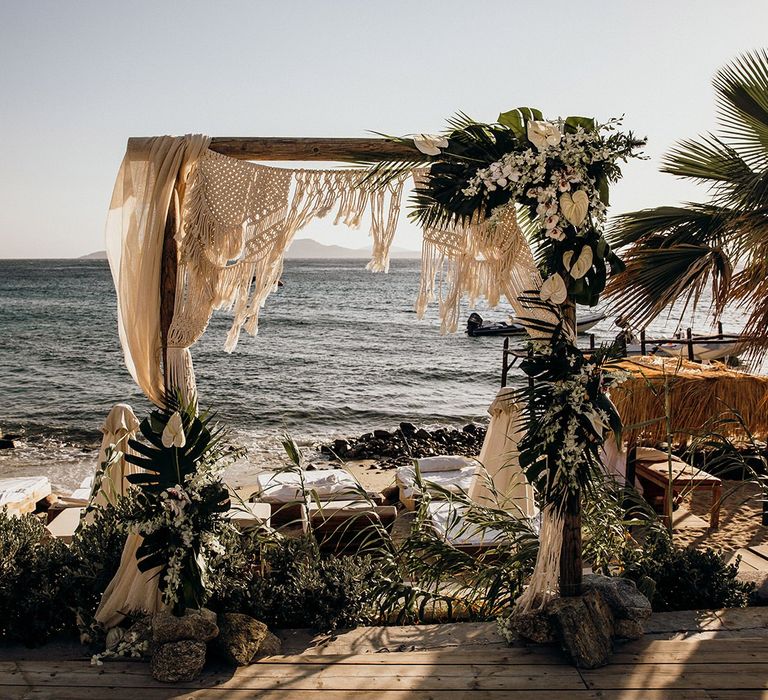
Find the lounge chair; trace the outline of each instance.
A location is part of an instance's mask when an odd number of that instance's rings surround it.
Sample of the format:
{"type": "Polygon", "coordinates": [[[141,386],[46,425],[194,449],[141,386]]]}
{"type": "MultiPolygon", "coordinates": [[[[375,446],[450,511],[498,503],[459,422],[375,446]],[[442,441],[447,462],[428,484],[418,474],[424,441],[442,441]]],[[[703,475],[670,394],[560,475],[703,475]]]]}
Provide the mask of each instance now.
{"type": "Polygon", "coordinates": [[[51,494],[51,485],[49,479],[44,476],[36,476],[32,477],[17,477],[0,479],[0,510],[6,507],[8,515],[18,516],[33,512],[36,507],[37,502],[51,494]]]}
{"type": "Polygon", "coordinates": [[[421,479],[429,492],[434,496],[439,496],[446,492],[453,494],[468,494],[471,489],[480,470],[480,465],[477,460],[462,456],[448,455],[417,459],[414,466],[409,465],[398,468],[396,475],[396,483],[398,487],[400,500],[408,510],[415,510],[422,495],[416,473],[417,468],[421,475],[421,479]]]}

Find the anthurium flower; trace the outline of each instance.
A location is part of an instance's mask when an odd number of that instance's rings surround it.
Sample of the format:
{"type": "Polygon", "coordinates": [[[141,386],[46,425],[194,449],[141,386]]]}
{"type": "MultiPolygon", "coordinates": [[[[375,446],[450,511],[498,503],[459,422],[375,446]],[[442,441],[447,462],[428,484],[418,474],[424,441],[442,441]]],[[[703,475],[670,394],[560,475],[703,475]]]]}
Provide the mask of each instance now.
{"type": "Polygon", "coordinates": [[[555,304],[560,304],[564,303],[567,297],[567,287],[562,277],[557,272],[544,281],[539,291],[540,298],[544,301],[550,301],[555,304]]]}
{"type": "Polygon", "coordinates": [[[573,279],[580,279],[591,269],[593,261],[593,253],[590,245],[584,245],[576,261],[571,265],[573,255],[573,251],[567,251],[563,256],[563,264],[573,279]]]}
{"type": "Polygon", "coordinates": [[[440,155],[441,149],[446,148],[449,144],[448,139],[440,135],[420,134],[413,135],[413,143],[419,151],[427,155],[434,156],[440,155]]]}
{"type": "Polygon", "coordinates": [[[173,446],[179,448],[184,447],[186,443],[186,438],[184,433],[182,420],[179,412],[174,412],[168,421],[163,431],[161,440],[164,447],[169,448],[173,446]]]}
{"type": "Polygon", "coordinates": [[[562,135],[559,129],[556,125],[546,121],[529,121],[527,124],[527,135],[528,139],[539,151],[544,150],[549,147],[559,145],[562,135]]]}

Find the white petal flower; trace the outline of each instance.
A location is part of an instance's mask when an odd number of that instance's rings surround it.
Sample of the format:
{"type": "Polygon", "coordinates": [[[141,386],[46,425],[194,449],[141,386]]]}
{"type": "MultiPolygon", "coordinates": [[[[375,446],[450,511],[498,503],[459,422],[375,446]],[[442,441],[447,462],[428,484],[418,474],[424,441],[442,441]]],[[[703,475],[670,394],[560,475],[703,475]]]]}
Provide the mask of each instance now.
{"type": "Polygon", "coordinates": [[[440,155],[442,148],[446,148],[448,145],[448,139],[442,136],[427,134],[417,134],[413,136],[413,141],[416,148],[421,152],[427,155],[434,156],[440,155]]]}
{"type": "Polygon", "coordinates": [[[186,439],[180,414],[178,412],[174,412],[165,427],[162,434],[162,443],[164,447],[169,448],[173,446],[179,448],[184,447],[186,443],[186,439]]]}
{"type": "Polygon", "coordinates": [[[563,256],[563,262],[564,266],[569,272],[573,279],[580,279],[591,269],[593,261],[593,253],[590,245],[584,245],[576,261],[571,265],[573,255],[573,251],[567,251],[563,256]]]}
{"type": "Polygon", "coordinates": [[[529,141],[540,151],[547,149],[550,146],[554,146],[559,145],[562,135],[558,127],[550,122],[542,121],[529,121],[527,124],[527,136],[529,141]]]}
{"type": "Polygon", "coordinates": [[[566,192],[560,196],[560,207],[564,216],[574,227],[578,228],[585,221],[589,207],[589,198],[587,194],[584,190],[578,190],[572,194],[566,192]]]}
{"type": "Polygon", "coordinates": [[[563,279],[557,272],[544,281],[539,291],[540,298],[544,301],[550,301],[555,304],[560,304],[564,303],[567,297],[567,288],[563,279]]]}

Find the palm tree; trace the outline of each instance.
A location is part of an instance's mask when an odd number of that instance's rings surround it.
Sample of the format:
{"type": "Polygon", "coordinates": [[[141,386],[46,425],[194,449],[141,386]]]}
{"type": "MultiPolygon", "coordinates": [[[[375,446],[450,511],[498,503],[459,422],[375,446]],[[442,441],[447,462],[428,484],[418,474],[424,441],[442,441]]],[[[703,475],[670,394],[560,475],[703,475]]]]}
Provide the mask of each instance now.
{"type": "Polygon", "coordinates": [[[727,304],[739,305],[747,311],[748,317],[744,332],[755,338],[755,350],[768,350],[768,52],[761,50],[744,54],[718,72],[713,81],[717,97],[719,132],[679,143],[663,160],[661,171],[708,185],[710,197],[708,202],[635,211],[618,217],[611,231],[613,245],[624,248],[625,270],[612,278],[607,291],[615,309],[641,328],[679,298],[695,307],[707,285],[712,287],[712,313],[719,318],[727,304]]]}

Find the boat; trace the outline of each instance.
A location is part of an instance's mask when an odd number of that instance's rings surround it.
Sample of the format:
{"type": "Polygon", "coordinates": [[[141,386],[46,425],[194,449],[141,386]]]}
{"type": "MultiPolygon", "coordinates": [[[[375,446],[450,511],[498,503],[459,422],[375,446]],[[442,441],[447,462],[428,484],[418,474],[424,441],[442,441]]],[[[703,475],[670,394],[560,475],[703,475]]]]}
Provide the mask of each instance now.
{"type": "MultiPolygon", "coordinates": [[[[710,361],[723,359],[729,357],[736,357],[743,349],[745,342],[722,339],[711,339],[692,337],[691,342],[694,359],[701,361],[710,361]]],[[[688,343],[663,343],[658,346],[658,351],[670,356],[676,356],[688,357],[688,343]]]]}
{"type": "MultiPolygon", "coordinates": [[[[467,322],[466,332],[470,337],[489,336],[509,336],[522,335],[527,332],[525,326],[520,322],[512,318],[508,321],[486,321],[476,311],[469,315],[467,322]]],[[[585,333],[602,320],[606,318],[606,313],[594,313],[577,317],[577,327],[578,333],[585,333]]]]}

